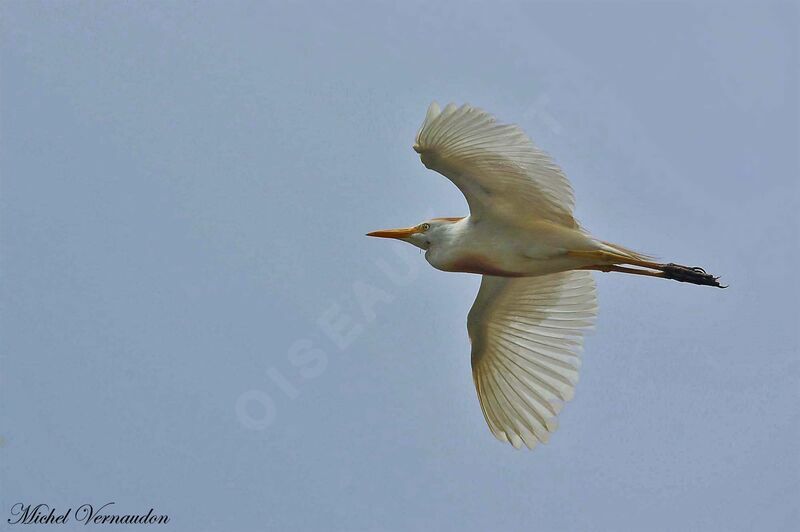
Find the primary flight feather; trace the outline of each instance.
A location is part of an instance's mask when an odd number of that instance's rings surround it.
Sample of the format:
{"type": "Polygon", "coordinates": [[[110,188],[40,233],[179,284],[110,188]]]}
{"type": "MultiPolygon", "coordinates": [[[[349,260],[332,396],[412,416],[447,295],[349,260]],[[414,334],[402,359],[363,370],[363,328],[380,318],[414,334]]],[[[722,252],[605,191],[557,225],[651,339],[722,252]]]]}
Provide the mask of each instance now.
{"type": "Polygon", "coordinates": [[[583,335],[593,324],[597,309],[596,290],[591,270],[644,275],[719,287],[717,279],[699,268],[653,262],[647,256],[590,236],[573,218],[574,194],[566,176],[547,154],[537,148],[518,126],[499,124],[490,114],[468,105],[447,105],[442,111],[435,102],[430,106],[413,146],[425,166],[449,178],[465,195],[471,215],[461,218],[435,218],[412,227],[371,232],[369,236],[401,239],[426,251],[425,257],[433,267],[445,271],[482,274],[481,286],[466,323],[472,347],[472,371],[479,402],[493,436],[518,448],[547,441],[557,426],[557,416],[566,401],[572,399],[577,381],[583,335]]]}

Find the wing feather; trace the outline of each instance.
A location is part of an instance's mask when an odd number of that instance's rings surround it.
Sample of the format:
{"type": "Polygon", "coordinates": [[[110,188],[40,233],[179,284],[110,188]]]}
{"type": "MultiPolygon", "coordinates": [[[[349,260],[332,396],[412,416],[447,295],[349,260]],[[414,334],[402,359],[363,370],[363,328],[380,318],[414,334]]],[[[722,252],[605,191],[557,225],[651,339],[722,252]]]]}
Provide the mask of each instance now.
{"type": "Polygon", "coordinates": [[[468,330],[472,344],[473,377],[482,411],[491,431],[499,440],[508,442],[518,449],[524,444],[530,449],[539,442],[547,442],[551,433],[557,428],[557,417],[565,402],[573,398],[579,372],[583,335],[593,325],[597,307],[595,285],[591,273],[586,271],[571,271],[536,277],[514,278],[483,276],[481,286],[468,318],[468,330]]]}
{"type": "Polygon", "coordinates": [[[414,147],[425,166],[442,174],[453,182],[465,195],[473,218],[492,217],[502,219],[508,223],[523,223],[527,221],[543,219],[571,227],[578,226],[573,217],[574,197],[572,189],[565,175],[546,153],[538,149],[518,126],[497,124],[495,118],[482,110],[466,105],[458,107],[451,103],[441,111],[435,101],[429,108],[422,126],[417,135],[414,147]]]}

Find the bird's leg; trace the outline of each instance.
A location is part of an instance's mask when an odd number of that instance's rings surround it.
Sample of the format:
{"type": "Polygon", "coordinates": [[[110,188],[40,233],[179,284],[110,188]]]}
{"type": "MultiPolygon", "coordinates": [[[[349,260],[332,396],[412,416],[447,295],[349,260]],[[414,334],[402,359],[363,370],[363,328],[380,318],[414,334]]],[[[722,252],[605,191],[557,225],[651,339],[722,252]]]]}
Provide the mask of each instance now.
{"type": "Polygon", "coordinates": [[[719,278],[705,272],[705,270],[699,267],[689,267],[671,263],[663,265],[662,271],[664,274],[664,278],[701,285],[713,286],[721,288],[727,288],[727,286],[722,285],[718,282],[719,278]]]}
{"type": "Polygon", "coordinates": [[[720,285],[718,281],[719,278],[709,274],[702,268],[698,267],[689,267],[673,263],[661,264],[643,260],[631,259],[626,259],[625,263],[646,268],[658,270],[664,274],[659,276],[661,277],[687,283],[725,288],[725,286],[720,285]]]}
{"type": "Polygon", "coordinates": [[[600,264],[591,266],[585,269],[594,269],[602,271],[613,271],[658,277],[695,284],[723,288],[727,288],[718,282],[719,278],[709,274],[699,267],[690,267],[672,263],[665,264],[627,257],[603,251],[569,251],[568,255],[586,258],[591,258],[611,265],[600,264]],[[650,269],[642,270],[617,266],[617,264],[626,264],[650,269]]]}
{"type": "Polygon", "coordinates": [[[616,272],[664,278],[663,272],[633,268],[629,268],[615,265],[591,265],[580,269],[589,270],[594,270],[604,272],[616,272]]]}

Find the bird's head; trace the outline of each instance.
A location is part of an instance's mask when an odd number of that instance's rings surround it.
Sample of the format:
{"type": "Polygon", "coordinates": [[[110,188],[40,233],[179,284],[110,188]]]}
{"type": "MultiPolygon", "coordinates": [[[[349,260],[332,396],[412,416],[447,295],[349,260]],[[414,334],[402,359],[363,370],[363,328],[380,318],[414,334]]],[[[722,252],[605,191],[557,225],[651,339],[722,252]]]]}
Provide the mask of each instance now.
{"type": "Polygon", "coordinates": [[[422,249],[427,250],[443,238],[449,226],[462,218],[436,218],[424,222],[412,227],[374,231],[366,234],[367,236],[387,238],[392,238],[402,240],[422,249]]]}

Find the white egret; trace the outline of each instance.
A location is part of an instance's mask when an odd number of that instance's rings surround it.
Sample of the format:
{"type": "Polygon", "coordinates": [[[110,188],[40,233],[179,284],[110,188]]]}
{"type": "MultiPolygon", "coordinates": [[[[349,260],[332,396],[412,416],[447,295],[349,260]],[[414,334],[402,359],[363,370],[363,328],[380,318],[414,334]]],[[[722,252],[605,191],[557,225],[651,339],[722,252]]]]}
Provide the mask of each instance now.
{"type": "Polygon", "coordinates": [[[577,380],[583,335],[593,324],[597,308],[595,283],[590,270],[635,274],[719,287],[718,280],[701,269],[654,262],[650,257],[591,236],[573,217],[574,198],[572,188],[560,168],[515,125],[501,125],[489,114],[472,106],[448,104],[442,111],[435,102],[429,108],[413,147],[424,165],[450,179],[465,195],[471,215],[457,218],[435,218],[412,227],[371,232],[368,236],[400,239],[424,250],[427,261],[438,270],[482,274],[481,287],[467,319],[474,382],[485,420],[495,437],[518,448],[548,441],[564,403],[572,398],[577,380]]]}

